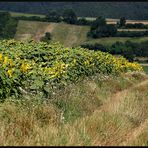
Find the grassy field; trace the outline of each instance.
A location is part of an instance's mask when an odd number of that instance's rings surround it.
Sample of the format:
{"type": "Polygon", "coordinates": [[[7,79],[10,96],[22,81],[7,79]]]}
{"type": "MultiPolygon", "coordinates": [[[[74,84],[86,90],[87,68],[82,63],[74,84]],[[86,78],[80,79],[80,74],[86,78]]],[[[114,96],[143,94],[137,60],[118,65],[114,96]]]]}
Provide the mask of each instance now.
{"type": "Polygon", "coordinates": [[[46,32],[51,32],[53,41],[58,41],[66,46],[77,46],[84,43],[98,43],[106,45],[111,45],[111,44],[116,42],[117,41],[124,42],[128,40],[132,41],[133,42],[138,42],[147,41],[148,39],[148,37],[140,37],[136,38],[124,37],[114,37],[95,39],[88,39],[87,37],[87,33],[89,30],[89,26],[81,26],[71,25],[64,23],[51,23],[47,22],[29,21],[19,21],[19,23],[17,27],[17,31],[15,37],[15,39],[20,40],[25,40],[33,38],[34,39],[38,41],[41,37],[45,35],[46,32]]]}
{"type": "Polygon", "coordinates": [[[121,77],[109,78],[104,80],[98,81],[98,77],[92,78],[88,78],[76,84],[72,84],[60,91],[57,91],[53,98],[48,98],[47,103],[42,103],[40,97],[25,95],[20,100],[13,100],[9,99],[5,102],[0,104],[0,138],[1,136],[0,145],[3,146],[72,146],[125,146],[131,145],[148,146],[148,107],[147,109],[148,101],[147,91],[148,85],[148,79],[146,75],[141,73],[127,73],[121,77]]]}
{"type": "Polygon", "coordinates": [[[139,42],[148,41],[148,37],[109,37],[107,38],[93,39],[89,39],[84,43],[92,43],[90,44],[99,43],[105,45],[110,45],[116,42],[116,41],[125,42],[128,40],[134,42],[139,42]]]}
{"type": "Polygon", "coordinates": [[[58,41],[66,46],[75,46],[79,45],[85,41],[86,41],[87,37],[86,35],[89,30],[89,27],[85,26],[86,27],[82,26],[71,25],[63,23],[49,23],[45,22],[27,21],[19,21],[19,23],[17,27],[17,31],[15,37],[15,39],[22,40],[30,39],[32,38],[38,41],[41,37],[45,35],[46,32],[51,32],[52,36],[52,40],[54,41],[58,41]]]}

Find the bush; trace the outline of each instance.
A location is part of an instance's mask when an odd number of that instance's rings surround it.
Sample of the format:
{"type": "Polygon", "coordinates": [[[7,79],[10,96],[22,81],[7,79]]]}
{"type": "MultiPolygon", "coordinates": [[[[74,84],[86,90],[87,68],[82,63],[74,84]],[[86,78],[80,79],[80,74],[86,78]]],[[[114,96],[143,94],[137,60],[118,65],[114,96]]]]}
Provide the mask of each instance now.
{"type": "Polygon", "coordinates": [[[107,37],[116,36],[117,30],[115,26],[113,25],[104,25],[106,26],[101,26],[94,30],[91,30],[90,33],[89,31],[87,35],[89,36],[87,37],[98,38],[103,37],[107,37]]]}
{"type": "Polygon", "coordinates": [[[51,11],[46,15],[46,19],[47,21],[56,22],[61,22],[62,20],[60,14],[59,14],[55,11],[51,11]]]}
{"type": "Polygon", "coordinates": [[[51,40],[51,36],[50,32],[46,32],[44,37],[41,38],[41,41],[45,42],[49,42],[51,40]]]}
{"type": "Polygon", "coordinates": [[[148,31],[119,31],[121,32],[117,32],[116,36],[119,37],[139,37],[148,36],[148,31]]]}
{"type": "Polygon", "coordinates": [[[82,19],[78,19],[76,23],[76,25],[91,25],[92,23],[92,21],[87,20],[84,18],[80,18],[82,19]]]}

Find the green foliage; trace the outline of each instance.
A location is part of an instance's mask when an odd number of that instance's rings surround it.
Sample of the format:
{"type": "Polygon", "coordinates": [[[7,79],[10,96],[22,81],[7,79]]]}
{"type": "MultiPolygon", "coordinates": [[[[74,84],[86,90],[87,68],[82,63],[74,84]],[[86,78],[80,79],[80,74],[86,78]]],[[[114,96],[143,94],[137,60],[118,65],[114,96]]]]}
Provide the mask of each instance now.
{"type": "Polygon", "coordinates": [[[6,39],[10,38],[14,38],[15,32],[16,34],[16,29],[18,21],[11,17],[10,13],[6,12],[0,12],[0,34],[1,38],[8,38],[6,39]]]}
{"type": "Polygon", "coordinates": [[[106,24],[108,25],[98,26],[97,28],[93,27],[92,26],[90,32],[88,32],[88,35],[87,33],[88,37],[96,38],[107,37],[111,37],[116,36],[117,30],[117,29],[114,25],[110,25],[106,24]]]}
{"type": "Polygon", "coordinates": [[[46,32],[44,37],[41,38],[41,41],[48,42],[51,40],[51,36],[50,32],[46,32]]]}
{"type": "Polygon", "coordinates": [[[46,19],[47,21],[56,22],[60,22],[61,21],[61,17],[60,14],[57,13],[57,11],[51,11],[46,15],[46,19]]]}
{"type": "Polygon", "coordinates": [[[63,21],[68,23],[71,24],[75,24],[77,20],[77,17],[75,13],[72,9],[65,9],[62,16],[63,17],[63,21]]]}
{"type": "Polygon", "coordinates": [[[95,21],[93,21],[91,26],[91,30],[95,30],[99,27],[104,26],[106,25],[106,21],[105,18],[104,18],[100,16],[101,17],[97,17],[95,21]]]}
{"type": "Polygon", "coordinates": [[[122,17],[120,18],[119,27],[124,27],[126,23],[126,21],[125,17],[122,17]]]}
{"type": "Polygon", "coordinates": [[[76,48],[65,48],[58,43],[48,44],[44,42],[39,42],[37,43],[33,41],[27,42],[22,42],[11,40],[4,40],[0,42],[0,50],[1,48],[0,61],[1,73],[0,77],[2,80],[0,91],[1,91],[1,98],[5,100],[6,96],[12,96],[15,91],[17,95],[20,95],[19,91],[24,90],[29,93],[37,94],[41,96],[45,96],[47,97],[51,95],[55,88],[59,88],[67,85],[72,82],[76,82],[80,79],[87,76],[92,76],[98,73],[109,75],[118,75],[125,72],[130,71],[141,71],[142,67],[136,63],[129,63],[126,59],[122,58],[118,59],[109,54],[98,51],[96,52],[81,48],[80,47],[76,48]]]}
{"type": "Polygon", "coordinates": [[[148,25],[144,25],[143,23],[134,23],[136,24],[127,23],[124,28],[131,29],[129,28],[142,29],[148,29],[148,25]]]}
{"type": "Polygon", "coordinates": [[[105,46],[101,44],[96,43],[94,44],[85,44],[81,45],[81,47],[90,49],[91,50],[107,52],[113,54],[117,55],[121,55],[128,59],[130,61],[134,61],[135,59],[135,57],[148,57],[148,52],[147,47],[148,49],[148,43],[147,41],[139,43],[132,42],[128,41],[124,42],[126,43],[118,42],[116,42],[113,44],[109,46],[105,46]]]}

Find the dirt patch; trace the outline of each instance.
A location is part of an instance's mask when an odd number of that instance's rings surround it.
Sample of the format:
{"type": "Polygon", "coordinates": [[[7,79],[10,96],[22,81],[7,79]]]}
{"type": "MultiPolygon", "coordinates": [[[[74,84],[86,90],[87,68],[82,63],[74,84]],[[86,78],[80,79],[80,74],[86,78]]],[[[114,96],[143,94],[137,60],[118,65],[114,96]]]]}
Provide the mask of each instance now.
{"type": "Polygon", "coordinates": [[[37,33],[35,35],[33,39],[36,41],[40,41],[40,39],[44,36],[45,36],[46,31],[47,32],[50,32],[51,33],[55,26],[55,24],[50,24],[47,26],[39,29],[37,33]]]}

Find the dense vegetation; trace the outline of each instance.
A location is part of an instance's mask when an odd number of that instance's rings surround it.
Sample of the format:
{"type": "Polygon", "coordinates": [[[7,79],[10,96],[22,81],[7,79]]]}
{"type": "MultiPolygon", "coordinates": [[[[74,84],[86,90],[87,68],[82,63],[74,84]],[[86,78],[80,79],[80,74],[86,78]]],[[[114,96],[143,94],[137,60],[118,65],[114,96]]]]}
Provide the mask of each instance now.
{"type": "Polygon", "coordinates": [[[16,34],[16,29],[18,21],[16,20],[12,17],[11,17],[10,13],[6,12],[0,12],[0,38],[3,39],[14,38],[15,32],[16,34]]]}
{"type": "Polygon", "coordinates": [[[92,44],[85,44],[81,45],[81,47],[90,49],[91,50],[107,52],[113,54],[117,55],[121,55],[128,59],[129,61],[133,61],[138,59],[135,57],[148,57],[148,41],[146,41],[139,43],[137,43],[133,42],[135,43],[128,41],[124,42],[126,43],[118,42],[117,42],[109,46],[105,45],[107,46],[98,43],[92,44]]]}
{"type": "Polygon", "coordinates": [[[106,21],[106,19],[102,17],[97,17],[96,20],[92,21],[91,25],[90,30],[87,34],[87,36],[93,38],[110,37],[137,37],[148,36],[148,32],[147,30],[145,31],[117,31],[118,27],[119,28],[125,29],[129,27],[128,26],[136,28],[136,27],[139,28],[145,27],[146,29],[147,25],[142,24],[142,26],[138,24],[134,24],[132,25],[126,24],[126,19],[123,17],[121,17],[119,23],[118,21],[116,25],[111,24],[107,24],[106,21]]]}
{"type": "Polygon", "coordinates": [[[145,2],[100,2],[88,2],[90,3],[84,2],[39,2],[14,2],[16,3],[12,2],[4,3],[6,2],[1,2],[0,5],[0,9],[2,10],[18,12],[30,13],[43,14],[47,14],[49,10],[53,9],[59,11],[57,12],[61,13],[65,10],[63,9],[71,8],[76,12],[77,16],[88,17],[96,17],[101,15],[102,16],[108,18],[119,18],[124,16],[128,19],[136,19],[141,20],[139,19],[144,19],[148,18],[148,12],[147,14],[148,8],[148,4],[145,2]]]}
{"type": "Polygon", "coordinates": [[[91,76],[100,73],[108,75],[118,75],[123,72],[132,71],[141,71],[142,67],[136,63],[129,63],[126,59],[122,58],[116,58],[109,54],[98,51],[96,52],[81,48],[65,48],[58,44],[48,44],[44,42],[40,42],[36,43],[32,41],[30,42],[19,42],[12,40],[4,40],[0,42],[0,51],[1,49],[0,59],[1,71],[0,76],[1,80],[0,89],[0,96],[1,100],[12,95],[18,96],[20,93],[20,87],[25,90],[34,93],[42,93],[47,96],[51,95],[53,88],[62,85],[66,85],[70,82],[75,82],[81,78],[87,76],[91,76]]]}

